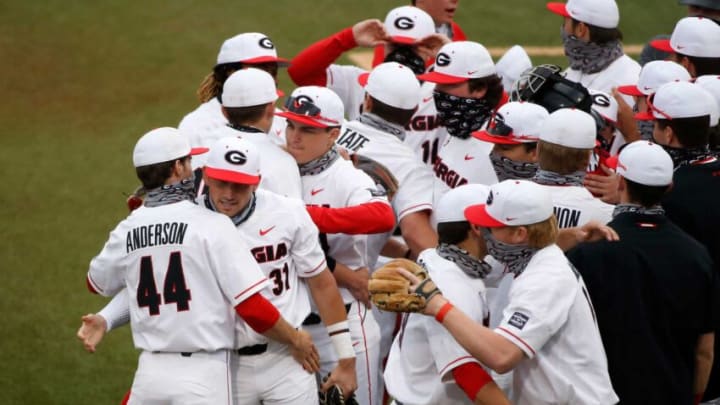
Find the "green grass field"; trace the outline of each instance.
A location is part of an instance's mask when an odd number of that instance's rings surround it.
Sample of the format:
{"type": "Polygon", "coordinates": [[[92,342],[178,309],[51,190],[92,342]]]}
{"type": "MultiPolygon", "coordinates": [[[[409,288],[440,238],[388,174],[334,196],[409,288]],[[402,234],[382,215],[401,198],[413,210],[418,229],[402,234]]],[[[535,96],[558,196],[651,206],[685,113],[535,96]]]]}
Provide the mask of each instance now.
{"type": "MultiPolygon", "coordinates": [[[[383,18],[388,9],[406,2],[377,0],[353,2],[340,0],[291,1],[285,0],[187,1],[107,1],[7,0],[0,4],[0,43],[2,91],[6,99],[0,112],[3,131],[0,141],[0,158],[7,182],[0,199],[0,246],[2,334],[0,341],[0,404],[117,404],[132,382],[137,357],[128,328],[110,334],[94,356],[84,352],[74,336],[82,314],[98,310],[106,300],[87,293],[84,280],[89,260],[98,252],[111,229],[127,214],[123,194],[136,187],[130,154],[137,138],[153,127],[177,125],[182,116],[196,106],[195,88],[214,63],[221,41],[242,31],[261,31],[271,36],[283,56],[291,57],[307,44],[364,18],[383,18]]],[[[536,0],[462,1],[456,18],[471,39],[492,46],[513,45],[559,45],[560,18],[545,11],[544,2],[536,0]]],[[[669,33],[684,11],[674,0],[621,2],[621,25],[628,43],[642,43],[656,33],[669,33]]],[[[285,73],[281,73],[281,86],[288,94],[292,87],[285,73]]]]}

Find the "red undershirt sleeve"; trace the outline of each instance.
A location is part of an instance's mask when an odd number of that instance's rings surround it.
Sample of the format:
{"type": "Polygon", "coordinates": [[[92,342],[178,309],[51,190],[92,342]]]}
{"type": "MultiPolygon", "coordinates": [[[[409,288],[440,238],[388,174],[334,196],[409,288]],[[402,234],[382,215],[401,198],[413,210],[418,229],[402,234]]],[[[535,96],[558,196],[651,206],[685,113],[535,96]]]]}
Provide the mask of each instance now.
{"type": "Polygon", "coordinates": [[[458,386],[464,391],[471,401],[474,401],[480,389],[493,380],[492,377],[477,363],[471,362],[460,365],[451,371],[458,386]]]}
{"type": "Polygon", "coordinates": [[[252,329],[261,334],[272,328],[280,317],[280,314],[275,306],[271,303],[259,293],[255,293],[237,305],[235,309],[237,313],[252,329]]]}
{"type": "Polygon", "coordinates": [[[309,46],[299,53],[292,61],[287,70],[290,77],[296,85],[301,86],[313,85],[322,86],[327,86],[327,68],[345,52],[357,46],[352,31],[352,27],[343,30],[329,37],[319,41],[309,46]]]}
{"type": "Polygon", "coordinates": [[[352,207],[336,208],[332,208],[317,206],[307,206],[307,210],[320,232],[329,234],[342,233],[351,235],[358,234],[372,234],[392,231],[395,226],[395,217],[391,206],[384,202],[377,202],[360,204],[352,207]]]}
{"type": "Polygon", "coordinates": [[[466,35],[463,31],[459,25],[452,21],[451,26],[453,33],[453,41],[464,41],[467,39],[466,35]]]}

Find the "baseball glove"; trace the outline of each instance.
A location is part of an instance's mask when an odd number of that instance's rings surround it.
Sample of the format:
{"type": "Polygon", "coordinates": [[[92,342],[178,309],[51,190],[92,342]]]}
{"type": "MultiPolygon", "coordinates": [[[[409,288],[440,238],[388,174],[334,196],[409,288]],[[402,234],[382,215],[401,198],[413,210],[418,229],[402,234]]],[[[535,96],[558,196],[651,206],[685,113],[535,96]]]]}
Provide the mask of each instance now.
{"type": "MultiPolygon", "coordinates": [[[[319,391],[319,405],[359,405],[355,397],[354,392],[350,397],[346,399],[343,394],[342,390],[338,385],[334,385],[325,392],[319,391]]],[[[323,384],[329,377],[329,375],[323,378],[323,384]]]]}
{"type": "Polygon", "coordinates": [[[419,312],[424,308],[428,300],[439,291],[429,277],[426,270],[415,262],[405,259],[395,259],[378,269],[373,273],[369,282],[369,291],[373,302],[380,310],[396,312],[419,312]],[[410,282],[397,269],[403,269],[413,274],[422,281],[415,293],[409,293],[410,282]]]}
{"type": "Polygon", "coordinates": [[[363,171],[372,178],[372,179],[378,187],[380,193],[384,193],[391,202],[398,189],[399,185],[397,180],[387,167],[375,160],[359,154],[351,154],[351,160],[355,167],[363,171]]]}

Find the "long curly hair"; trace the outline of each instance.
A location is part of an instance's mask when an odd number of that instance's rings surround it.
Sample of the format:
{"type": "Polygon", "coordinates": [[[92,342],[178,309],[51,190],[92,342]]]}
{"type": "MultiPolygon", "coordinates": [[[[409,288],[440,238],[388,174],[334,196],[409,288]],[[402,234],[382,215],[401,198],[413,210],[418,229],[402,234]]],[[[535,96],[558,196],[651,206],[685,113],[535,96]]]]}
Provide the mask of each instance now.
{"type": "Polygon", "coordinates": [[[229,63],[216,65],[213,69],[213,71],[206,76],[201,83],[196,93],[201,103],[204,103],[221,94],[225,82],[230,75],[236,71],[242,69],[243,64],[238,62],[239,63],[229,63]]]}

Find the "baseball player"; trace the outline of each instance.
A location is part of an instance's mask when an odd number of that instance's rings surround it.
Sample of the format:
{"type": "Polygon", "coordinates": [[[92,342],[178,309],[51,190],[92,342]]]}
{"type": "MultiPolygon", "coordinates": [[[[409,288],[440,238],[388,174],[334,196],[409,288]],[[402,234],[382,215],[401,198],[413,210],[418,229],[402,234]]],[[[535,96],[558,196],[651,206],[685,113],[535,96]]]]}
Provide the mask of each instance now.
{"type": "Polygon", "coordinates": [[[490,160],[499,181],[510,179],[528,179],[535,176],[537,169],[537,143],[539,139],[540,128],[549,115],[546,109],[538,104],[521,102],[509,102],[498,109],[489,122],[486,128],[472,134],[479,140],[493,144],[493,148],[490,154],[490,160]]]}
{"type": "MultiPolygon", "coordinates": [[[[417,77],[426,82],[424,90],[432,86],[433,105],[439,125],[435,131],[416,132],[407,137],[408,143],[419,142],[433,144],[438,141],[440,145],[436,158],[425,162],[432,163],[436,178],[434,192],[436,200],[450,189],[466,183],[492,184],[498,181],[489,158],[492,145],[472,138],[471,133],[480,129],[487,121],[496,108],[504,102],[505,95],[501,80],[496,74],[495,66],[489,53],[481,44],[468,41],[447,43],[437,53],[434,70],[417,77]]],[[[422,159],[426,158],[423,150],[422,159]]],[[[415,145],[416,152],[420,152],[415,145]]]]}
{"type": "MultiPolygon", "coordinates": [[[[236,136],[253,142],[264,158],[260,161],[262,176],[260,188],[294,198],[301,198],[300,176],[294,159],[284,150],[271,140],[272,135],[268,135],[275,117],[275,102],[278,98],[274,78],[269,74],[254,67],[233,72],[223,85],[221,107],[222,114],[227,118],[228,123],[205,133],[203,140],[207,146],[224,137],[236,136]]],[[[202,168],[205,164],[205,159],[199,159],[192,165],[196,168],[202,168]]]]}
{"type": "Polygon", "coordinates": [[[670,59],[680,64],[688,70],[692,77],[697,77],[703,75],[720,75],[720,45],[718,41],[720,37],[720,25],[711,19],[700,17],[687,17],[678,21],[673,31],[671,38],[652,41],[650,45],[664,52],[672,53],[670,59]]]}
{"type": "MultiPolygon", "coordinates": [[[[435,25],[435,32],[444,36],[453,41],[462,41],[467,39],[466,35],[461,28],[453,19],[458,6],[458,0],[411,0],[411,5],[416,7],[427,13],[432,19],[435,25]]],[[[384,46],[376,46],[374,50],[372,65],[374,67],[385,61],[385,56],[386,52],[384,46]]]]}
{"type": "MultiPolygon", "coordinates": [[[[618,27],[620,17],[618,7],[615,0],[568,0],[568,3],[547,3],[547,8],[552,12],[563,17],[563,24],[561,32],[563,45],[570,67],[564,71],[565,77],[571,81],[580,83],[585,87],[611,93],[613,87],[637,81],[640,70],[640,66],[635,60],[624,54],[622,44],[622,34],[618,27]]],[[[630,103],[632,99],[626,98],[626,102],[630,103]]]]}
{"type": "MultiPolygon", "coordinates": [[[[313,86],[296,88],[285,105],[286,111],[277,114],[287,119],[286,139],[288,151],[298,163],[302,180],[303,198],[306,204],[339,208],[377,201],[387,202],[384,191],[378,190],[371,178],[361,171],[353,167],[352,163],[341,158],[335,145],[343,120],[343,104],[339,97],[328,88],[313,86]]],[[[377,391],[378,381],[379,356],[378,347],[380,338],[378,326],[371,312],[365,303],[368,299],[367,282],[369,275],[367,268],[367,235],[321,234],[320,239],[326,253],[345,266],[335,266],[334,274],[348,312],[348,323],[356,355],[356,368],[358,384],[356,394],[359,404],[376,404],[379,396],[377,391]]],[[[322,375],[328,373],[335,365],[335,354],[326,330],[320,326],[320,317],[313,312],[303,324],[312,335],[320,353],[322,375]]],[[[358,221],[371,221],[373,218],[358,218],[358,221]]]]}
{"type": "Polygon", "coordinates": [[[436,50],[447,38],[434,34],[435,30],[432,18],[420,8],[409,6],[402,6],[392,10],[387,14],[384,24],[376,19],[365,20],[311,45],[297,55],[288,71],[289,76],[298,85],[309,85],[326,86],[339,95],[344,104],[346,117],[351,120],[360,115],[363,102],[364,90],[358,82],[358,76],[368,72],[355,66],[338,65],[333,63],[344,53],[357,46],[368,46],[384,45],[385,51],[384,62],[394,61],[409,67],[417,74],[424,73],[426,65],[425,60],[434,58],[436,50]]]}
{"type": "Polygon", "coordinates": [[[464,214],[471,224],[481,227],[489,254],[506,265],[516,276],[510,292],[510,302],[504,311],[502,324],[493,330],[476,322],[437,292],[430,279],[421,285],[419,279],[410,273],[402,273],[413,283],[411,289],[430,299],[423,313],[434,316],[470,354],[483,364],[500,373],[514,370],[514,380],[511,400],[512,404],[614,404],[619,401],[610,383],[604,349],[594,316],[593,308],[581,277],[571,266],[560,249],[554,243],[557,233],[551,195],[539,185],[525,180],[507,180],[491,186],[486,204],[468,207],[464,214]]]}
{"type": "Polygon", "coordinates": [[[110,297],[126,289],[120,296],[128,300],[129,314],[135,346],[142,349],[128,404],[165,402],[196,403],[231,403],[230,368],[230,350],[236,342],[233,335],[234,311],[255,331],[292,345],[301,359],[312,359],[315,350],[307,335],[296,330],[283,319],[275,307],[259,293],[269,283],[246,249],[245,243],[225,216],[214,214],[195,205],[190,155],[208,151],[191,148],[187,141],[174,128],[159,128],[144,135],[135,145],[133,160],[138,177],[149,192],[144,204],[114,229],[103,249],[91,262],[87,277],[87,286],[93,292],[110,297]]]}
{"type": "Polygon", "coordinates": [[[596,143],[596,123],[591,115],[577,109],[562,108],[550,114],[541,127],[537,151],[539,167],[533,181],[541,185],[551,193],[554,204],[554,209],[560,229],[581,226],[594,219],[603,224],[610,221],[614,207],[593,196],[583,185],[591,153],[596,143]]]}
{"type": "MultiPolygon", "coordinates": [[[[260,33],[242,33],[226,40],[222,45],[217,57],[217,63],[211,73],[207,75],[197,92],[201,105],[182,119],[178,127],[181,131],[190,141],[191,145],[206,145],[212,143],[205,140],[206,133],[227,124],[227,118],[222,114],[220,99],[224,82],[233,72],[249,67],[254,67],[266,71],[277,81],[278,67],[288,67],[290,61],[277,57],[277,51],[274,44],[267,35],[260,33]]],[[[284,144],[284,120],[277,119],[273,122],[273,126],[269,132],[272,141],[281,145],[284,144]]]]}
{"type": "MultiPolygon", "coordinates": [[[[467,353],[447,330],[432,319],[418,314],[405,314],[401,329],[393,343],[385,370],[385,383],[389,393],[397,403],[418,404],[509,404],[503,393],[479,362],[467,353]]],[[[470,184],[449,191],[440,200],[437,207],[438,234],[440,243],[437,248],[424,250],[418,257],[418,263],[427,270],[439,288],[447,292],[445,296],[477,323],[482,325],[489,317],[484,280],[492,270],[491,266],[482,260],[486,253],[485,242],[477,228],[472,229],[464,216],[464,211],[468,206],[483,203],[487,199],[488,189],[486,185],[470,184]]]]}

